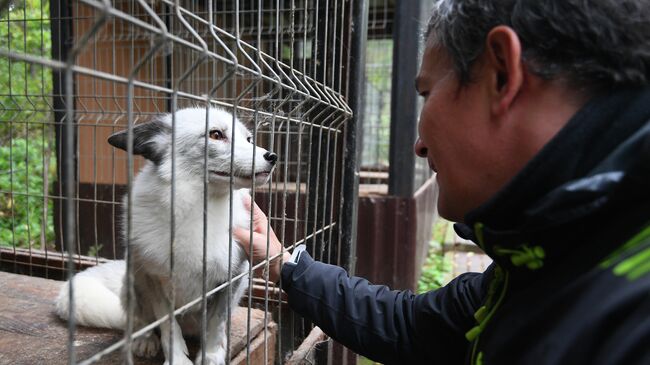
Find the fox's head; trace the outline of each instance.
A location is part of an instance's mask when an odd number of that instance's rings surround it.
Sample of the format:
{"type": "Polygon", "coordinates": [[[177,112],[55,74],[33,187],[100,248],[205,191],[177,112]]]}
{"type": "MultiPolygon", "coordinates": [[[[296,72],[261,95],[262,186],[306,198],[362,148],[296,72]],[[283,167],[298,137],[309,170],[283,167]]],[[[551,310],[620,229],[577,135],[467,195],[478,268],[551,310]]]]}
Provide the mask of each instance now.
{"type": "MultiPolygon", "coordinates": [[[[206,112],[207,114],[207,169],[209,182],[227,184],[232,174],[235,188],[249,187],[253,178],[258,185],[267,182],[277,160],[277,155],[253,144],[251,133],[239,120],[235,120],[233,129],[233,115],[221,109],[210,108],[209,112],[204,108],[189,108],[177,110],[174,115],[175,123],[175,179],[203,181],[205,170],[204,160],[206,136],[206,112]]],[[[133,154],[142,156],[154,164],[160,177],[171,182],[172,175],[172,114],[166,114],[150,122],[136,125],[133,129],[133,154]]],[[[110,136],[108,141],[112,146],[127,151],[128,130],[124,130],[110,136]]]]}

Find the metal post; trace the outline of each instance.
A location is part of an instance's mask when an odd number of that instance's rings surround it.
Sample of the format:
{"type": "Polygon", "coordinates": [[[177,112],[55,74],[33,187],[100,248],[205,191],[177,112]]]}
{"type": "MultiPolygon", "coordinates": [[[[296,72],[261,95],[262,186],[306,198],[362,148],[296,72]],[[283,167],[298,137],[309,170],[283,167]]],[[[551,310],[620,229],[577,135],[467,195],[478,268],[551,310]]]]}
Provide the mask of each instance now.
{"type": "Polygon", "coordinates": [[[356,257],[356,245],[358,201],[359,170],[361,158],[361,143],[362,126],[361,119],[365,106],[365,46],[367,39],[367,33],[369,4],[368,0],[354,0],[352,7],[352,17],[350,53],[349,63],[350,81],[348,98],[350,106],[353,112],[353,116],[347,123],[345,134],[343,185],[343,198],[341,210],[342,242],[340,255],[341,259],[340,265],[347,269],[350,273],[354,273],[356,257]]]}
{"type": "MultiPolygon", "coordinates": [[[[65,94],[66,96],[65,74],[65,70],[53,69],[52,74],[53,89],[52,106],[55,123],[55,142],[57,157],[57,161],[61,161],[57,169],[57,180],[59,196],[63,196],[68,184],[75,184],[75,182],[66,180],[64,174],[65,169],[64,164],[72,160],[76,167],[75,157],[66,155],[67,150],[63,147],[69,143],[73,145],[73,151],[76,150],[76,135],[72,141],[67,141],[63,122],[65,119],[66,113],[65,94]]],[[[71,46],[65,41],[71,38],[72,30],[72,21],[66,20],[71,18],[69,6],[66,2],[53,2],[50,6],[52,51],[51,57],[55,60],[62,61],[66,61],[71,46]]],[[[63,250],[64,246],[63,220],[67,213],[67,205],[61,200],[55,200],[55,227],[57,246],[63,250]]]]}
{"type": "Polygon", "coordinates": [[[414,80],[418,73],[419,45],[422,11],[422,0],[411,0],[395,2],[395,16],[393,28],[393,68],[391,106],[390,148],[389,157],[389,195],[404,197],[412,197],[415,190],[414,176],[415,172],[415,156],[411,147],[415,142],[417,134],[417,100],[418,96],[414,87],[414,80]]]}

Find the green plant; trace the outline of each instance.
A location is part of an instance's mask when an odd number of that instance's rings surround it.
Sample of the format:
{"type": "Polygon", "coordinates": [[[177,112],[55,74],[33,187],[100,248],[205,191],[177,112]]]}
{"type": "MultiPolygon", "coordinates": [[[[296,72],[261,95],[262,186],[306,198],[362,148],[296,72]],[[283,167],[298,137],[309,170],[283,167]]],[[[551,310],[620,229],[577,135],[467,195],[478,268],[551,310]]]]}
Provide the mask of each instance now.
{"type": "MultiPolygon", "coordinates": [[[[51,108],[52,82],[52,73],[49,68],[35,64],[2,57],[0,61],[0,153],[0,245],[4,246],[44,248],[54,240],[52,200],[48,198],[56,172],[54,152],[51,108]]],[[[52,53],[49,5],[48,0],[8,0],[0,13],[4,26],[0,28],[0,47],[14,54],[50,58],[52,53]]]]}
{"type": "Polygon", "coordinates": [[[381,364],[368,359],[362,356],[358,356],[358,359],[357,364],[360,365],[381,365],[381,364]]]}
{"type": "MultiPolygon", "coordinates": [[[[0,57],[0,116],[0,146],[7,146],[10,140],[14,138],[36,138],[42,131],[45,125],[52,121],[51,107],[52,83],[52,69],[32,63],[19,61],[4,57],[0,57]]],[[[0,29],[0,48],[7,50],[15,54],[36,56],[42,58],[51,58],[51,33],[49,17],[49,0],[9,0],[6,9],[0,10],[0,16],[3,25],[0,29]]]]}
{"type": "Polygon", "coordinates": [[[449,240],[453,240],[453,225],[449,221],[439,218],[435,224],[434,224],[432,236],[432,245],[441,245],[449,240]]]}
{"type": "Polygon", "coordinates": [[[417,292],[420,293],[437,289],[444,285],[447,281],[452,270],[452,264],[449,258],[444,256],[442,252],[442,247],[449,237],[452,226],[447,220],[439,219],[434,225],[432,235],[432,239],[430,243],[430,248],[418,283],[417,292]]]}
{"type": "Polygon", "coordinates": [[[91,246],[88,250],[87,256],[94,257],[101,257],[100,254],[101,250],[103,249],[103,245],[101,244],[95,246],[91,246]]]}
{"type": "Polygon", "coordinates": [[[391,78],[393,39],[372,39],[367,42],[366,55],[366,93],[369,101],[366,105],[366,121],[364,125],[364,134],[369,141],[363,145],[363,164],[381,166],[387,166],[389,161],[390,118],[391,78]]]}
{"type": "Polygon", "coordinates": [[[38,247],[42,248],[46,245],[51,245],[54,237],[52,200],[43,197],[49,195],[56,171],[56,164],[49,143],[41,139],[33,139],[18,138],[12,139],[9,146],[0,146],[0,245],[20,247],[38,247]]]}
{"type": "Polygon", "coordinates": [[[421,293],[437,289],[444,285],[447,280],[449,275],[451,272],[452,265],[447,258],[440,253],[435,247],[430,250],[421,274],[418,284],[417,292],[421,293]]]}

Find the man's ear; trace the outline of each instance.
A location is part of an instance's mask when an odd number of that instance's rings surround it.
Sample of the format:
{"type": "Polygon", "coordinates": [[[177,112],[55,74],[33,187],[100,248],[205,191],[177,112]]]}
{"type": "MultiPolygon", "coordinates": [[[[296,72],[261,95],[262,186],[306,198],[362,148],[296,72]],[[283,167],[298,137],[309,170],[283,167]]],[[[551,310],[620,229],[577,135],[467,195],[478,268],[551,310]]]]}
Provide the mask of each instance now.
{"type": "MultiPolygon", "coordinates": [[[[159,120],[141,124],[139,124],[133,127],[133,154],[142,156],[158,165],[160,164],[164,155],[165,146],[162,146],[155,141],[156,137],[165,134],[171,135],[171,128],[165,123],[159,120]]],[[[123,130],[112,135],[108,138],[108,142],[114,147],[127,151],[128,139],[128,130],[123,130]]]]}
{"type": "Polygon", "coordinates": [[[495,96],[492,103],[492,112],[497,115],[501,115],[508,110],[520,91],[523,83],[525,70],[521,58],[521,44],[519,38],[516,33],[512,28],[505,26],[497,26],[490,31],[487,36],[485,53],[490,69],[494,71],[493,77],[494,77],[492,88],[495,96]]]}

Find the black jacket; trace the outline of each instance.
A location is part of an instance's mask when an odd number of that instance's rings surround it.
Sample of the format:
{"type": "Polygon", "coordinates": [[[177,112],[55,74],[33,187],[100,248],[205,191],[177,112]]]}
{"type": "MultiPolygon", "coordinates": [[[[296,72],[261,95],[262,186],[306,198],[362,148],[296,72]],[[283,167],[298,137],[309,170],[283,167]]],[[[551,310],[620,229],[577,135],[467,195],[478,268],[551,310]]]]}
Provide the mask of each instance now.
{"type": "Polygon", "coordinates": [[[483,273],[468,273],[460,276],[442,289],[419,295],[372,285],[362,278],[350,277],[341,268],[319,263],[304,254],[297,266],[284,265],[282,271],[283,289],[287,292],[291,308],[313,321],[333,338],[359,353],[386,364],[533,364],[650,365],[650,89],[620,91],[593,99],[491,200],[466,216],[465,223],[455,225],[457,233],[481,246],[495,262],[483,273]]]}

